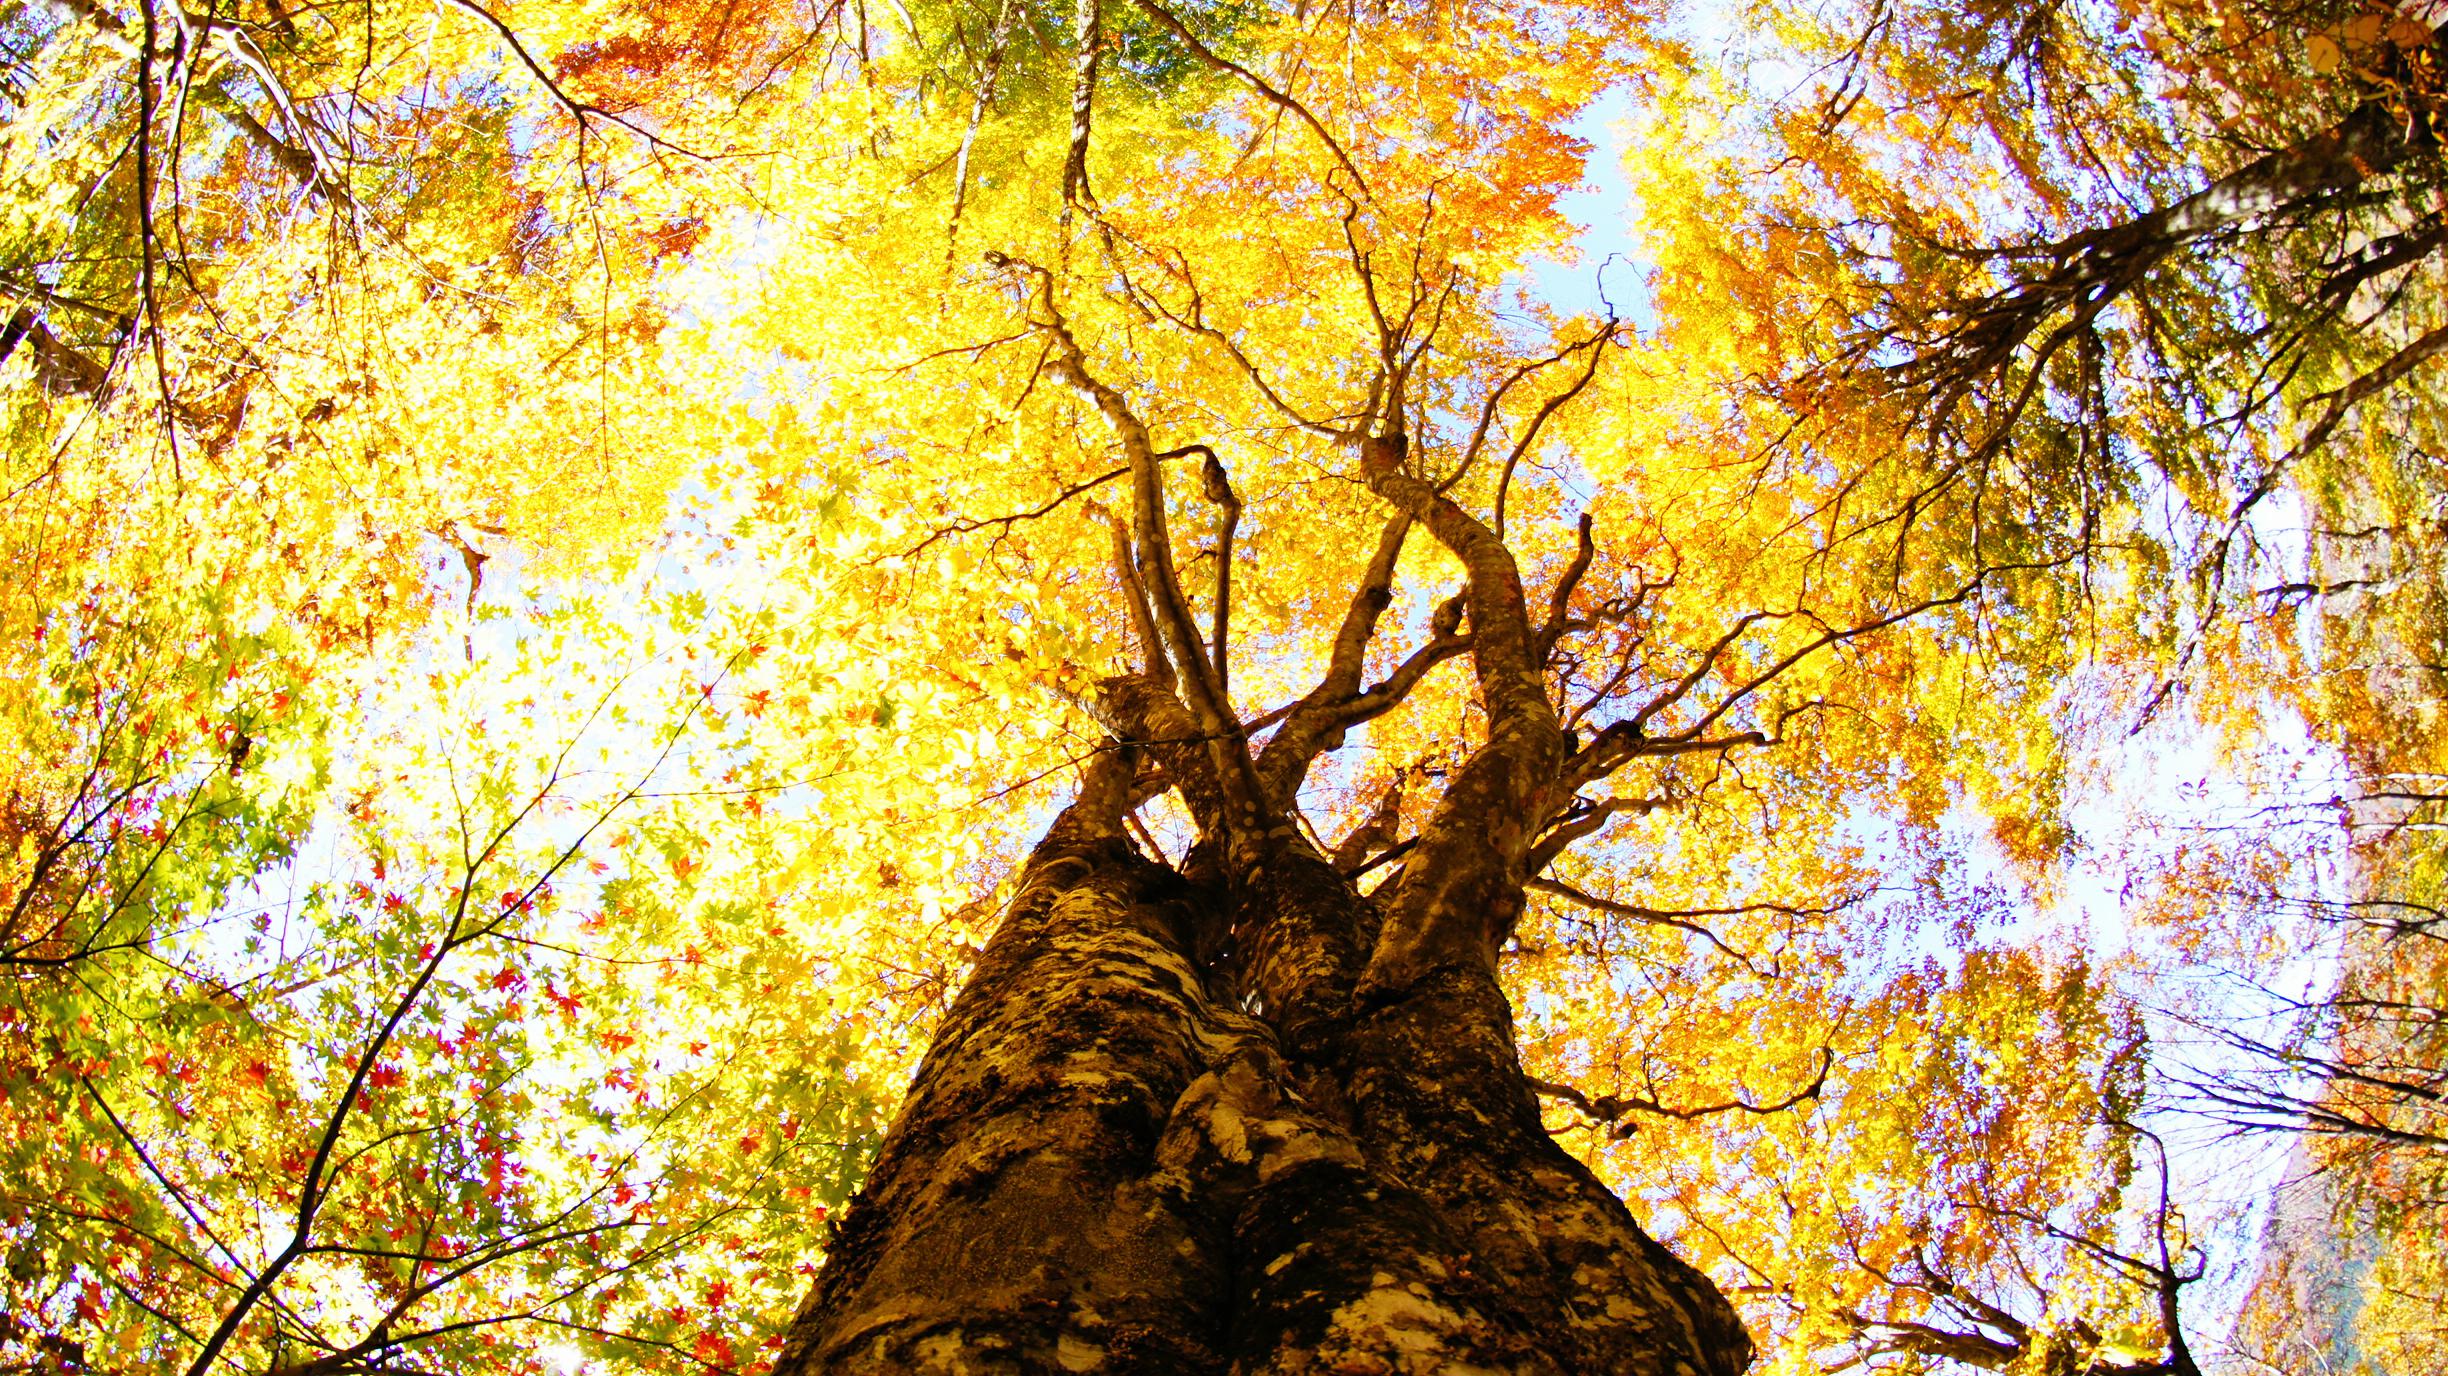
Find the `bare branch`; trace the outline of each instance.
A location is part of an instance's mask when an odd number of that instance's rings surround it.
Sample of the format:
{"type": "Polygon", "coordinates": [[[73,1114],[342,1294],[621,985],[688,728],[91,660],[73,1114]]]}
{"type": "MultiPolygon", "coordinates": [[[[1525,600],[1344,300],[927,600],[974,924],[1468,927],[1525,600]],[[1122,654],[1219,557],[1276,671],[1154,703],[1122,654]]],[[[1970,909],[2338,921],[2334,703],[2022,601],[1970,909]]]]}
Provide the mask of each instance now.
{"type": "Polygon", "coordinates": [[[2391,386],[2448,348],[2448,324],[2441,324],[2404,346],[2381,364],[2336,389],[2313,398],[2314,403],[2326,401],[2326,407],[2287,454],[2270,465],[2230,513],[2229,524],[2210,565],[2214,569],[2223,567],[2225,552],[2251,510],[2274,491],[2281,478],[2297,462],[2324,443],[2355,406],[2391,386]]]}
{"type": "Polygon", "coordinates": [[[1576,553],[1551,592],[1547,618],[1535,637],[1539,660],[1544,663],[1567,628],[1570,599],[1594,561],[1593,518],[1585,511],[1578,520],[1576,553]]]}
{"type": "Polygon", "coordinates": [[[1171,662],[1167,656],[1136,569],[1128,526],[1119,516],[1110,517],[1114,562],[1143,662],[1143,672],[1169,692],[1178,684],[1171,662]]]}
{"type": "Polygon", "coordinates": [[[1617,322],[1610,318],[1597,334],[1580,346],[1590,350],[1588,363],[1579,376],[1565,388],[1544,402],[1525,427],[1506,459],[1502,469],[1495,498],[1492,525],[1493,533],[1501,539],[1504,531],[1506,503],[1514,473],[1546,422],[1558,411],[1581,393],[1592,381],[1602,359],[1607,341],[1611,339],[1617,322]]]}
{"type": "Polygon", "coordinates": [[[955,181],[953,202],[946,229],[947,274],[952,266],[951,259],[956,252],[959,227],[967,202],[970,174],[970,163],[976,139],[993,99],[1001,68],[1007,51],[1010,29],[1019,8],[1018,0],[1001,0],[992,31],[985,67],[976,84],[969,115],[955,157],[955,181]]]}
{"type": "Polygon", "coordinates": [[[1135,0],[1138,6],[1202,62],[1215,70],[1235,76],[1273,105],[1295,116],[1307,125],[1353,182],[1353,190],[1363,197],[1374,200],[1366,179],[1361,175],[1339,141],[1325,127],[1305,105],[1279,89],[1254,72],[1215,53],[1166,8],[1154,0],[1135,0]]]}
{"type": "Polygon", "coordinates": [[[675,143],[622,116],[571,96],[539,63],[513,29],[475,0],[438,0],[441,3],[470,15],[491,31],[541,88],[584,130],[591,119],[599,119],[617,127],[653,147],[700,161],[708,160],[703,155],[675,143]]]}
{"type": "Polygon", "coordinates": [[[1071,213],[1076,206],[1094,217],[1098,212],[1086,165],[1093,124],[1093,107],[1098,68],[1104,45],[1101,0],[1077,0],[1075,18],[1078,40],[1071,104],[1072,127],[1064,164],[1062,188],[1063,200],[1062,219],[1063,237],[1067,242],[1071,213]]]}
{"type": "Polygon", "coordinates": [[[1764,1116],[1786,1111],[1818,1097],[1836,1060],[1831,1049],[1820,1047],[1820,1066],[1812,1079],[1795,1092],[1773,1103],[1757,1104],[1742,1096],[1721,1103],[1681,1108],[1668,1106],[1649,1096],[1588,1095],[1575,1087],[1526,1076],[1532,1088],[1540,1094],[1570,1102],[1588,1118],[1613,1128],[1612,1135],[1623,1139],[1638,1131],[1638,1124],[1625,1121],[1635,1114],[1647,1114],[1687,1121],[1737,1111],[1764,1116]]]}
{"type": "Polygon", "coordinates": [[[1348,875],[1355,873],[1372,856],[1391,847],[1397,839],[1401,806],[1410,770],[1395,772],[1368,816],[1348,833],[1335,847],[1330,858],[1335,867],[1348,875]]]}
{"type": "Polygon", "coordinates": [[[1145,425],[1120,392],[1090,373],[1085,356],[1054,300],[1054,276],[1044,268],[996,252],[986,256],[993,266],[1028,274],[1037,286],[1029,297],[1044,317],[1030,322],[1048,341],[1045,371],[1080,393],[1100,412],[1123,450],[1132,475],[1131,553],[1155,632],[1172,661],[1196,738],[1203,746],[1220,804],[1211,814],[1211,826],[1246,864],[1298,832],[1282,808],[1274,804],[1258,778],[1242,725],[1231,710],[1182,589],[1167,527],[1161,461],[1145,425]]]}
{"type": "Polygon", "coordinates": [[[1243,508],[1217,455],[1204,444],[1170,452],[1158,458],[1182,456],[1195,452],[1204,456],[1201,474],[1203,495],[1223,512],[1217,539],[1211,643],[1216,689],[1229,708],[1229,631],[1234,550],[1234,536],[1243,508]]]}
{"type": "Polygon", "coordinates": [[[1575,798],[1563,815],[1534,845],[1524,863],[1524,873],[1535,880],[1570,846],[1600,830],[1615,817],[1626,814],[1641,815],[1675,805],[1671,795],[1635,798],[1610,798],[1594,802],[1575,798]]]}
{"type": "Polygon", "coordinates": [[[1445,603],[1431,619],[1431,639],[1407,656],[1383,681],[1364,690],[1359,687],[1366,653],[1378,622],[1391,600],[1391,579],[1411,518],[1398,513],[1382,531],[1379,545],[1354,592],[1330,652],[1328,668],[1317,687],[1284,710],[1285,724],[1260,752],[1257,768],[1270,796],[1288,804],[1316,756],[1340,747],[1344,732],[1389,711],[1406,699],[1430,670],[1471,648],[1471,637],[1460,632],[1461,602],[1445,603]]]}
{"type": "Polygon", "coordinates": [[[1602,898],[1567,882],[1536,876],[1525,885],[1531,890],[1563,898],[1583,907],[1649,925],[1669,927],[1695,935],[1754,974],[1770,978],[1771,972],[1761,970],[1751,956],[1733,947],[1697,919],[1761,912],[1775,912],[1797,917],[1819,915],[1848,905],[1856,900],[1849,898],[1819,909],[1767,903],[1712,908],[1660,909],[1602,898]]]}
{"type": "MultiPolygon", "coordinates": [[[[2066,559],[1985,566],[1951,592],[1924,599],[1851,625],[1831,626],[1816,613],[1799,608],[1790,611],[1745,613],[1703,655],[1691,670],[1625,720],[1606,727],[1566,765],[1563,777],[1575,790],[1607,774],[1634,758],[1720,750],[1741,746],[1775,744],[1778,734],[1754,729],[1715,738],[1706,734],[1723,717],[1777,678],[1820,651],[1892,627],[1937,609],[1967,602],[2000,574],[2060,567],[2066,559]],[[1686,697],[1716,670],[1723,657],[1756,623],[1800,618],[1823,628],[1820,633],[1738,683],[1683,729],[1652,737],[1646,730],[1650,719],[1686,697]]],[[[1779,712],[1775,732],[1801,712],[1821,710],[1826,704],[1814,702],[1779,712]]]]}
{"type": "Polygon", "coordinates": [[[993,527],[1007,532],[1013,525],[1047,516],[1073,498],[1129,474],[1130,469],[1125,467],[1112,470],[1081,482],[1062,487],[1055,496],[1039,506],[1022,512],[977,520],[957,519],[949,526],[939,528],[900,555],[905,559],[914,557],[939,541],[993,527]]]}

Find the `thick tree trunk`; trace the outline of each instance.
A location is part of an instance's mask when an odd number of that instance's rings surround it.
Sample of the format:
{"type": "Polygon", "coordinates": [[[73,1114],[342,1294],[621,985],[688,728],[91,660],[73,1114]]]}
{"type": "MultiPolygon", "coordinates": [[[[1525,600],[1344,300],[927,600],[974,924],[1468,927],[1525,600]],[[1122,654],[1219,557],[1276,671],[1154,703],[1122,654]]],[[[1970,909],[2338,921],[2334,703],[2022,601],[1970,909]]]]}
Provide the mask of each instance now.
{"type": "Polygon", "coordinates": [[[1136,852],[1119,824],[1130,772],[1119,751],[1103,762],[1033,855],[1013,905],[939,1034],[774,1368],[779,1376],[821,1372],[1678,1373],[1732,1376],[1750,1360],[1750,1343],[1724,1298],[1701,1276],[1641,1233],[1619,1200],[1543,1131],[1491,961],[1440,962],[1389,990],[1354,992],[1381,925],[1379,905],[1306,847],[1275,847],[1254,867],[1195,851],[1189,878],[1136,852]]]}

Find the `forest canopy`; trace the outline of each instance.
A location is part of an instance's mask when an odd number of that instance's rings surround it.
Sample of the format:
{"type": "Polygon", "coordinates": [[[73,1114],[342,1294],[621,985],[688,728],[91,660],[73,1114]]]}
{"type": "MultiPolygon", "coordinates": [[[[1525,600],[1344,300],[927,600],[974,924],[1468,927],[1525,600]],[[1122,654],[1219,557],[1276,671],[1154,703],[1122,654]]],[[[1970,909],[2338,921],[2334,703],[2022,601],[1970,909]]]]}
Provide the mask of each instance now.
{"type": "Polygon", "coordinates": [[[1577,1371],[2026,1373],[2431,1372],[2448,1352],[2448,745],[2448,317],[2448,8],[2415,0],[1958,1],[1034,0],[14,0],[0,31],[0,1369],[33,1372],[1577,1371]]]}

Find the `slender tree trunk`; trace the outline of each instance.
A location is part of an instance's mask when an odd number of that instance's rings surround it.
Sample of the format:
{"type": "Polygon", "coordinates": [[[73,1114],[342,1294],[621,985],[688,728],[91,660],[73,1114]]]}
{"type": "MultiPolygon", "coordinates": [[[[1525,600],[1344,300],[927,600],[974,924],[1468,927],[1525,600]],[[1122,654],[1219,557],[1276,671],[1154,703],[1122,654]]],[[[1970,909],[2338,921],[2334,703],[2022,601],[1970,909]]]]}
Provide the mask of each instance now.
{"type": "Polygon", "coordinates": [[[1647,1372],[1731,1376],[1750,1360],[1749,1339],[1716,1289],[1640,1231],[1619,1200],[1543,1131],[1491,961],[1441,964],[1392,993],[1357,994],[1354,977],[1382,927],[1380,907],[1310,849],[1275,847],[1271,862],[1244,869],[1203,846],[1179,872],[1138,853],[1121,826],[1132,770],[1119,750],[1103,758],[1027,864],[1018,896],[947,1019],[791,1333],[776,1376],[823,1372],[1647,1372]]]}

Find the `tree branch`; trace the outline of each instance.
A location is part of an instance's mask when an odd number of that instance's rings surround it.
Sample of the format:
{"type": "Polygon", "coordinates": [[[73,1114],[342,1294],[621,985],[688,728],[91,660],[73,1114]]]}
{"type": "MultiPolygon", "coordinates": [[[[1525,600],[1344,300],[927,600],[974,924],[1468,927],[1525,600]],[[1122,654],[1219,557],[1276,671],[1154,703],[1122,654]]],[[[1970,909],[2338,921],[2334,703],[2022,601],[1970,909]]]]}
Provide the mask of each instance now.
{"type": "Polygon", "coordinates": [[[1286,804],[1297,791],[1310,762],[1322,751],[1332,727],[1332,708],[1357,694],[1367,651],[1381,617],[1390,604],[1392,579],[1412,518],[1398,513],[1382,530],[1376,548],[1353,591],[1329,652],[1327,669],[1317,686],[1288,709],[1283,726],[1260,752],[1257,768],[1270,797],[1286,804]]]}
{"type": "Polygon", "coordinates": [[[622,116],[571,96],[539,63],[513,29],[475,0],[438,0],[443,4],[472,16],[492,32],[538,85],[578,124],[582,132],[590,119],[599,119],[618,127],[652,147],[666,150],[697,161],[707,161],[704,155],[672,142],[622,116]]]}
{"type": "Polygon", "coordinates": [[[1229,709],[1229,631],[1234,550],[1234,536],[1243,508],[1216,453],[1203,444],[1169,452],[1159,458],[1199,453],[1204,457],[1201,473],[1203,495],[1223,512],[1217,539],[1211,643],[1216,690],[1229,709]]]}
{"type": "Polygon", "coordinates": [[[1353,183],[1353,190],[1363,197],[1374,200],[1366,179],[1361,175],[1342,146],[1304,104],[1280,90],[1254,72],[1215,53],[1166,8],[1154,0],[1134,0],[1142,10],[1207,66],[1238,78],[1271,104],[1295,116],[1308,126],[1353,183]]]}
{"type": "Polygon", "coordinates": [[[1669,1107],[1652,1097],[1607,1095],[1592,1097],[1574,1087],[1527,1076],[1530,1086],[1540,1094],[1570,1102],[1587,1117],[1613,1128],[1611,1135],[1621,1140],[1638,1132],[1638,1125],[1622,1121],[1634,1114],[1648,1114],[1688,1121],[1735,1111],[1764,1116],[1786,1111],[1805,1101],[1817,1098],[1835,1062],[1832,1050],[1823,1046],[1819,1051],[1821,1063],[1813,1079],[1790,1095],[1771,1104],[1756,1104],[1743,1097],[1720,1103],[1686,1108],[1669,1107]]]}
{"type": "MultiPolygon", "coordinates": [[[[1599,897],[1565,881],[1533,876],[1525,886],[1532,891],[1560,897],[1590,909],[1650,925],[1668,927],[1694,934],[1756,976],[1773,977],[1773,972],[1761,970],[1747,954],[1729,945],[1709,928],[1695,919],[1716,916],[1733,916],[1754,912],[1777,912],[1795,916],[1809,916],[1829,911],[1833,908],[1809,909],[1776,904],[1754,904],[1715,908],[1659,909],[1599,897]]],[[[1853,900],[1833,906],[1842,907],[1853,900]]]]}
{"type": "Polygon", "coordinates": [[[1521,911],[1523,863],[1545,819],[1568,744],[1556,710],[1546,693],[1544,660],[1539,657],[1514,557],[1492,530],[1402,467],[1406,443],[1400,433],[1367,438],[1360,444],[1362,474],[1373,492],[1427,527],[1465,565],[1472,657],[1488,722],[1488,738],[1451,778],[1444,797],[1421,832],[1362,982],[1364,991],[1398,991],[1439,965],[1475,961],[1491,968],[1521,911]]]}

